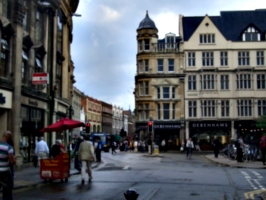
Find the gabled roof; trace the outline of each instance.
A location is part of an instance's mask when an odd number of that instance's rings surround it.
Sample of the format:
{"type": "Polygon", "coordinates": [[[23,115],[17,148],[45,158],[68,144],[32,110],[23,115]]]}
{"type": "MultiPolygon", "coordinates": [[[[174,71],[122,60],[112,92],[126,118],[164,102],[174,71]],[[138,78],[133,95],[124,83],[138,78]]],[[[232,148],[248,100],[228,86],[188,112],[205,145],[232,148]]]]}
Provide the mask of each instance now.
{"type": "MultiPolygon", "coordinates": [[[[252,24],[257,28],[258,28],[261,33],[266,31],[266,9],[257,9],[259,10],[241,11],[221,11],[220,16],[209,16],[209,17],[215,25],[224,36],[227,40],[236,41],[240,41],[241,39],[241,34],[248,26],[248,25],[252,24]]],[[[203,16],[199,17],[183,17],[182,19],[184,35],[184,41],[187,41],[195,31],[200,24],[204,18],[206,16],[203,16]]]]}

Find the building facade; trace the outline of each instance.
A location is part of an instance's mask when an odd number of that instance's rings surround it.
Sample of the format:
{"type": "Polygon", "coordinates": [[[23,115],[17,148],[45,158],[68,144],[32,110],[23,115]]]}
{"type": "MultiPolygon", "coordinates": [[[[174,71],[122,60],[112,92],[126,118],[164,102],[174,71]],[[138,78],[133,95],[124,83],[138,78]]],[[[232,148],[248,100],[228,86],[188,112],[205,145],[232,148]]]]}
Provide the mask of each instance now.
{"type": "Polygon", "coordinates": [[[182,41],[181,45],[184,52],[184,71],[186,75],[185,82],[185,106],[186,138],[191,137],[204,148],[209,148],[214,136],[220,137],[222,143],[227,143],[231,140],[243,135],[245,142],[257,142],[261,135],[261,130],[256,127],[256,122],[261,115],[265,114],[266,110],[266,67],[265,63],[266,37],[265,33],[266,29],[266,10],[252,10],[250,11],[222,11],[219,16],[214,16],[188,17],[180,15],[180,37],[182,41]]]}
{"type": "Polygon", "coordinates": [[[102,132],[103,128],[102,127],[102,105],[101,101],[98,100],[91,97],[87,97],[87,113],[86,111],[87,118],[87,122],[91,123],[90,124],[90,129],[91,133],[96,132],[102,132]]]}
{"type": "Polygon", "coordinates": [[[137,74],[135,77],[135,102],[136,128],[137,138],[144,140],[151,136],[157,145],[164,139],[166,140],[170,149],[178,149],[180,139],[184,139],[184,85],[183,62],[183,54],[180,48],[180,38],[173,33],[166,34],[164,39],[158,39],[158,30],[155,25],[155,24],[149,17],[148,12],[147,11],[145,18],[141,21],[137,30],[137,41],[138,45],[137,54],[137,74]],[[153,121],[153,135],[149,133],[147,129],[148,121],[153,121]]]}
{"type": "Polygon", "coordinates": [[[114,106],[116,105],[112,106],[112,115],[113,119],[112,126],[113,126],[112,130],[112,134],[119,134],[121,130],[123,127],[123,109],[118,106],[114,106]]]}
{"type": "Polygon", "coordinates": [[[17,167],[20,168],[24,162],[31,162],[38,136],[45,136],[45,140],[51,145],[56,137],[61,136],[59,137],[67,142],[68,136],[61,133],[55,134],[45,134],[40,132],[41,129],[50,124],[61,117],[66,116],[71,102],[71,97],[72,85],[74,81],[73,70],[74,69],[70,54],[70,45],[72,41],[72,15],[78,7],[78,0],[65,1],[53,0],[34,1],[18,0],[2,0],[0,3],[0,30],[1,44],[0,49],[1,53],[0,66],[0,92],[1,96],[0,111],[0,115],[2,131],[9,130],[14,133],[14,147],[16,150],[17,167]]]}
{"type": "Polygon", "coordinates": [[[105,102],[101,101],[102,109],[102,114],[101,112],[102,120],[102,132],[110,134],[112,133],[112,126],[113,128],[112,123],[113,119],[112,112],[113,108],[112,110],[112,105],[105,102]]]}
{"type": "Polygon", "coordinates": [[[130,110],[125,110],[124,109],[123,114],[127,116],[128,120],[127,125],[128,123],[127,130],[127,136],[131,138],[133,138],[133,137],[135,133],[135,123],[136,121],[134,113],[129,109],[130,110]]]}

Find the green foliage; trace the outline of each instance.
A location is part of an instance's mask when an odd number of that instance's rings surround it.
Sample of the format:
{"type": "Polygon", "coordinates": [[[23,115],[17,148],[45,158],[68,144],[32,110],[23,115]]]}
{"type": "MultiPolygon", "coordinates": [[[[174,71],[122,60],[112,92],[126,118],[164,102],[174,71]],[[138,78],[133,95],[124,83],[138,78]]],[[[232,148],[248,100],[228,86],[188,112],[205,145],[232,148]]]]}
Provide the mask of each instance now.
{"type": "Polygon", "coordinates": [[[266,134],[266,115],[262,115],[257,122],[256,125],[257,128],[263,129],[263,131],[262,131],[265,136],[266,134]]]}

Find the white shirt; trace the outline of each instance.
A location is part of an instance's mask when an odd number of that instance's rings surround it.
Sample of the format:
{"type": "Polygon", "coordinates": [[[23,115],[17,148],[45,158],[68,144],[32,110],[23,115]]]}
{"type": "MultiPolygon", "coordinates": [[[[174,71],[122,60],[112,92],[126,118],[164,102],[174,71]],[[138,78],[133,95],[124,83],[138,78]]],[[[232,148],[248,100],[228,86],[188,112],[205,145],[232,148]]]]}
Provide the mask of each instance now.
{"type": "Polygon", "coordinates": [[[46,142],[42,140],[40,141],[36,144],[35,153],[35,155],[38,155],[39,152],[47,152],[45,153],[49,154],[49,149],[46,142]]]}

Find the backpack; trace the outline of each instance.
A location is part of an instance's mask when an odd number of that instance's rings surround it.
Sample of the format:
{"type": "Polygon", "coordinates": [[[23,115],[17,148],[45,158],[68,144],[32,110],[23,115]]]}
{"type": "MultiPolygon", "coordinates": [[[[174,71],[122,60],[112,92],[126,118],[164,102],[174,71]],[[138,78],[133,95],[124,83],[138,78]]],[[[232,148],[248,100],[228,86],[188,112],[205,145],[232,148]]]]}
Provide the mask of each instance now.
{"type": "Polygon", "coordinates": [[[266,148],[266,136],[262,136],[262,138],[260,140],[260,149],[262,149],[266,148]]]}

